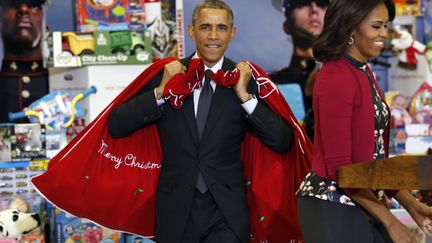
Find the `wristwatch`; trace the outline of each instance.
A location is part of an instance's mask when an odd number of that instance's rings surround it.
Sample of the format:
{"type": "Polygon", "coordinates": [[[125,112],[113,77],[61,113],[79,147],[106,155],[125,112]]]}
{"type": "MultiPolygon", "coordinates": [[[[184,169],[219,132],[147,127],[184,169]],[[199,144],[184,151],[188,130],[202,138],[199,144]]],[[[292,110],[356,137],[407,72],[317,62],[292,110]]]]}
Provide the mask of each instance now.
{"type": "Polygon", "coordinates": [[[249,93],[249,97],[245,102],[244,100],[243,104],[251,100],[252,99],[256,99],[256,98],[255,94],[253,94],[249,93]]]}

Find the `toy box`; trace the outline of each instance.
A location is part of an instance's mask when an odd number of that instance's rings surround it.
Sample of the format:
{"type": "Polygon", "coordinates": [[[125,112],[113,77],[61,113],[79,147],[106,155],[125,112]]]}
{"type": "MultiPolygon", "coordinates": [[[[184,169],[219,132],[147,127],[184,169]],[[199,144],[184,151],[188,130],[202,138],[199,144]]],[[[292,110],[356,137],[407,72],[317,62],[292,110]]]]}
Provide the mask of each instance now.
{"type": "Polygon", "coordinates": [[[50,54],[47,61],[49,67],[77,67],[89,65],[106,65],[111,64],[115,65],[122,64],[147,64],[152,62],[151,37],[151,32],[147,30],[142,30],[132,31],[127,30],[123,31],[109,31],[88,33],[68,32],[53,32],[48,35],[48,43],[50,54]]]}
{"type": "Polygon", "coordinates": [[[93,86],[97,87],[97,93],[89,96],[80,102],[80,104],[84,111],[84,116],[75,121],[72,127],[68,128],[67,132],[68,140],[79,132],[95,118],[115,97],[147,67],[147,65],[110,65],[109,67],[105,66],[88,66],[77,68],[50,68],[49,71],[50,75],[49,82],[50,92],[65,89],[70,91],[74,94],[86,90],[88,87],[93,86]]]}
{"type": "MultiPolygon", "coordinates": [[[[0,163],[0,198],[3,200],[0,200],[0,210],[7,208],[5,205],[8,201],[4,199],[17,197],[21,198],[32,197],[35,195],[38,196],[34,188],[31,183],[31,179],[32,177],[41,173],[47,168],[48,160],[39,160],[41,161],[21,162],[4,162],[0,163]]],[[[27,207],[26,210],[20,210],[23,212],[27,212],[27,207]]],[[[38,211],[33,208],[32,212],[38,211]]]]}
{"type": "Polygon", "coordinates": [[[106,229],[96,225],[90,221],[76,217],[61,211],[56,208],[53,215],[55,217],[54,220],[55,224],[54,231],[54,237],[53,242],[63,243],[64,242],[74,243],[85,242],[90,242],[95,243],[100,242],[123,243],[122,233],[106,229]]]}
{"type": "Polygon", "coordinates": [[[49,160],[50,159],[52,158],[66,146],[68,141],[71,141],[67,139],[66,132],[64,129],[52,129],[46,131],[46,156],[49,160]]]}
{"type": "Polygon", "coordinates": [[[394,2],[396,9],[396,15],[399,16],[417,16],[421,15],[421,1],[405,0],[395,0],[392,2],[394,2]]]}
{"type": "Polygon", "coordinates": [[[127,243],[153,243],[155,242],[150,239],[134,235],[126,234],[124,234],[124,242],[127,243]]]}
{"type": "Polygon", "coordinates": [[[78,0],[76,3],[76,8],[78,27],[79,31],[87,32],[117,30],[132,30],[143,29],[146,24],[146,15],[145,0],[78,0]]]}
{"type": "Polygon", "coordinates": [[[410,124],[405,127],[407,135],[406,144],[406,154],[418,154],[423,155],[427,153],[428,149],[432,149],[432,124],[426,123],[419,124],[410,124]]]}
{"type": "Polygon", "coordinates": [[[0,126],[0,161],[27,161],[33,159],[43,159],[46,157],[45,142],[45,129],[43,125],[39,124],[4,124],[0,126]]]}
{"type": "Polygon", "coordinates": [[[151,34],[153,57],[156,59],[167,57],[176,57],[181,58],[185,57],[184,36],[183,0],[78,0],[76,5],[77,13],[78,31],[84,32],[105,31],[131,30],[138,31],[144,29],[148,29],[151,34]]]}

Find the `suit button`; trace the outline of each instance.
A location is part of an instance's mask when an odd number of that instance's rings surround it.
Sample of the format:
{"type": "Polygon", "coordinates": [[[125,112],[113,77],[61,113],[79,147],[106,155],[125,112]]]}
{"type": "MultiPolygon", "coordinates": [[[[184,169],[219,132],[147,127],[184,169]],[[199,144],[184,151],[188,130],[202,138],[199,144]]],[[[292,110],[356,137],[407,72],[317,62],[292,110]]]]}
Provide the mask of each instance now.
{"type": "Polygon", "coordinates": [[[29,81],[31,81],[29,76],[23,76],[22,79],[23,82],[27,84],[31,82],[29,81]]]}
{"type": "Polygon", "coordinates": [[[30,96],[30,92],[27,90],[22,90],[21,95],[23,98],[29,98],[30,96]]]}

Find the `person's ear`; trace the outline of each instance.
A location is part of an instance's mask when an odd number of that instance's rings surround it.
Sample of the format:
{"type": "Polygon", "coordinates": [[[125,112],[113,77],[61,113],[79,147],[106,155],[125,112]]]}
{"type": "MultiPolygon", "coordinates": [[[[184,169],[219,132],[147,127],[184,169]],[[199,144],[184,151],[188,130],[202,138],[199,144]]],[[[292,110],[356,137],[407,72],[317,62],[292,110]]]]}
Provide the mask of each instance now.
{"type": "Polygon", "coordinates": [[[191,39],[195,41],[194,34],[194,30],[195,32],[194,28],[195,27],[191,24],[188,25],[188,30],[189,36],[191,39]]]}
{"type": "Polygon", "coordinates": [[[283,26],[284,32],[289,35],[290,35],[290,30],[288,21],[286,21],[288,20],[284,21],[283,26]]]}
{"type": "Polygon", "coordinates": [[[233,25],[231,33],[230,42],[233,40],[236,35],[237,31],[237,28],[234,26],[233,25]]]}

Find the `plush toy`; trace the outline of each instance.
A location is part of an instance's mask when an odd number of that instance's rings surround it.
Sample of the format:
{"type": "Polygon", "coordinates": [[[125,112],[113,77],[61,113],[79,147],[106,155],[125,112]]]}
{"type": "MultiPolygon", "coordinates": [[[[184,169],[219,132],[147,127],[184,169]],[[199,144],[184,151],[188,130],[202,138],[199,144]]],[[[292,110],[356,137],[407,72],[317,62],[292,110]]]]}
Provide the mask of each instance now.
{"type": "Polygon", "coordinates": [[[5,238],[14,238],[18,240],[22,237],[22,235],[30,232],[40,226],[41,222],[39,215],[36,213],[24,213],[14,209],[7,209],[0,212],[0,239],[5,238]]]}
{"type": "Polygon", "coordinates": [[[393,49],[399,52],[398,56],[399,62],[399,66],[409,69],[415,69],[417,62],[416,54],[422,54],[425,52],[426,46],[420,42],[415,40],[411,34],[406,30],[404,29],[402,30],[395,31],[395,38],[393,38],[391,42],[393,49]]]}

